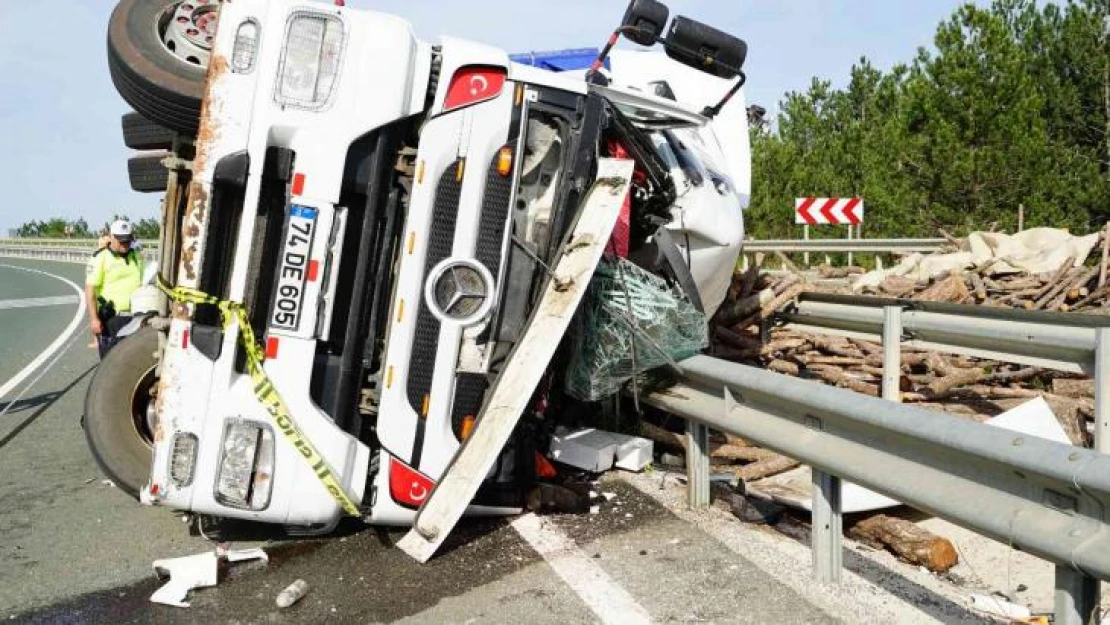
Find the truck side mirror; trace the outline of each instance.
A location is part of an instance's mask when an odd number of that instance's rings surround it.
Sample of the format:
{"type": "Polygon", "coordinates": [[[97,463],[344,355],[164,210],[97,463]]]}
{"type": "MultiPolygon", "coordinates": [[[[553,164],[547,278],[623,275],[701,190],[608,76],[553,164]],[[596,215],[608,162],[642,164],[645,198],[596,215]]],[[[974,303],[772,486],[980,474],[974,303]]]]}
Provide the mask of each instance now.
{"type": "Polygon", "coordinates": [[[673,21],[669,32],[664,43],[666,52],[669,57],[688,66],[721,78],[730,79],[739,75],[746,57],[747,45],[744,41],[707,25],[682,16],[677,16],[673,21]]]}
{"type": "Polygon", "coordinates": [[[664,5],[656,0],[631,0],[622,21],[622,31],[626,38],[642,46],[651,46],[655,44],[663,31],[669,15],[669,9],[664,5]]]}

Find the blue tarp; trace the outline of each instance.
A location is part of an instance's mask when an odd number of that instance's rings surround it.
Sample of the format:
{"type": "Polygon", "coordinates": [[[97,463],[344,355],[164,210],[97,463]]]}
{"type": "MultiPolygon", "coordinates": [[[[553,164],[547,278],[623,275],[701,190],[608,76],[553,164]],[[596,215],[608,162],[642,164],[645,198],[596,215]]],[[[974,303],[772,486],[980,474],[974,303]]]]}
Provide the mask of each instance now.
{"type": "MultiPolygon", "coordinates": [[[[510,59],[515,62],[557,72],[588,69],[597,57],[599,50],[595,48],[581,48],[551,51],[538,51],[514,54],[510,55],[510,59]]],[[[610,69],[609,59],[606,57],[604,64],[605,69],[610,69]]]]}

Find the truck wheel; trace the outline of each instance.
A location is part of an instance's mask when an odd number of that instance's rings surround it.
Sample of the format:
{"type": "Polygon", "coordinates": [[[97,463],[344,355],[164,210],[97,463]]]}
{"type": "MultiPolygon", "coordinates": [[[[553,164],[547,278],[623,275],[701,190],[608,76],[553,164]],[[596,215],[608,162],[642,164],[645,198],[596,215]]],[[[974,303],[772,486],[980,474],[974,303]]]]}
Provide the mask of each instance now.
{"type": "Polygon", "coordinates": [[[152,407],[151,393],[155,385],[156,352],[158,348],[158,332],[152,328],[144,328],[115,345],[101,362],[90,384],[85,401],[84,429],[89,446],[98,465],[119,489],[137,499],[141,488],[149,481],[152,451],[152,417],[149,411],[152,407]]]}
{"type": "Polygon", "coordinates": [[[128,172],[131,189],[138,192],[163,192],[167,190],[169,178],[169,171],[161,161],[171,155],[167,152],[158,152],[153,154],[133,157],[128,160],[128,172]]]}
{"type": "Polygon", "coordinates": [[[125,145],[129,148],[136,150],[168,150],[172,149],[176,132],[148,119],[135,112],[131,112],[123,115],[121,119],[122,132],[125,145]]]}
{"type": "Polygon", "coordinates": [[[108,65],[114,85],[125,101],[146,118],[170,129],[190,135],[196,135],[204,89],[208,52],[215,30],[218,0],[120,0],[110,18],[107,37],[108,65]]]}

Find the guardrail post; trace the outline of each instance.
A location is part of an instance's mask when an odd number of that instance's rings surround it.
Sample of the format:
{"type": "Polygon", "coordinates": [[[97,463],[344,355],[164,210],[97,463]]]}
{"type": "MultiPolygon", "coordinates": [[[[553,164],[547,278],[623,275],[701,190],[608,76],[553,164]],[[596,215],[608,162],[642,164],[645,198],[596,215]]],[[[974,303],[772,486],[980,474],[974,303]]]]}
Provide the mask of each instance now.
{"type": "MultiPolygon", "coordinates": [[[[1095,622],[1096,611],[1100,603],[1100,585],[1099,580],[1066,566],[1059,565],[1055,567],[1054,622],[1059,625],[1084,625],[1095,622]]],[[[1110,328],[1102,327],[1095,330],[1095,403],[1094,450],[1103,453],[1110,453],[1110,391],[1106,388],[1110,381],[1110,328]]],[[[1081,506],[1090,504],[1081,500],[1081,506]]]]}
{"type": "Polygon", "coordinates": [[[885,306],[884,311],[883,337],[882,341],[883,355],[882,398],[900,403],[901,356],[902,322],[901,317],[902,309],[898,306],[885,306]]]}
{"type": "Polygon", "coordinates": [[[841,479],[837,477],[812,468],[813,491],[811,528],[814,575],[819,584],[836,584],[841,581],[842,555],[841,479]]]}
{"type": "Polygon", "coordinates": [[[687,452],[686,456],[687,472],[687,484],[688,504],[691,509],[698,510],[707,508],[710,502],[709,443],[709,427],[687,419],[686,426],[687,452]]]}
{"type": "MultiPolygon", "coordinates": [[[[810,241],[810,236],[809,225],[804,223],[803,228],[803,237],[805,241],[810,241]]],[[[807,250],[803,255],[804,260],[804,264],[808,269],[810,266],[810,254],[807,250]]]]}
{"type": "Polygon", "coordinates": [[[1054,625],[1086,625],[1095,622],[1095,614],[1099,601],[1099,581],[1072,569],[1058,564],[1055,568],[1054,619],[1054,625]]]}
{"type": "Polygon", "coordinates": [[[1095,413],[1094,446],[1095,450],[1101,453],[1110,454],[1110,386],[1110,342],[1110,327],[1096,328],[1095,357],[1095,413]]]}

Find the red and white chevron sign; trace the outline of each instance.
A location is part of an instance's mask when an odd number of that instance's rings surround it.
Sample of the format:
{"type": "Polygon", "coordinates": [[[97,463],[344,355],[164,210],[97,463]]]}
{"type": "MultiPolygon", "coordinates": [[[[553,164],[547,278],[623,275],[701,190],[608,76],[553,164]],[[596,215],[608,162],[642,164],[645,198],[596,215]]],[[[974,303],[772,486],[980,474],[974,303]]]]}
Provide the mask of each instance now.
{"type": "Polygon", "coordinates": [[[821,224],[846,225],[858,225],[863,221],[864,209],[862,198],[821,198],[809,197],[807,198],[796,198],[795,202],[796,218],[796,224],[816,225],[821,224]]]}

